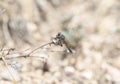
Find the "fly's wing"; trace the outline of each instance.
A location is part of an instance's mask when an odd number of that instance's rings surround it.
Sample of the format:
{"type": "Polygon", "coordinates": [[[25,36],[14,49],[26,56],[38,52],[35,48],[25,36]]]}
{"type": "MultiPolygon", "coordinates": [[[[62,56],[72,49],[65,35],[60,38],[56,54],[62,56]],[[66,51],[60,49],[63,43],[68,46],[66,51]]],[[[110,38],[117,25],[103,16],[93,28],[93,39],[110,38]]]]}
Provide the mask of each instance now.
{"type": "Polygon", "coordinates": [[[68,45],[67,41],[64,41],[64,43],[70,53],[73,53],[71,49],[70,48],[69,43],[68,45]]]}

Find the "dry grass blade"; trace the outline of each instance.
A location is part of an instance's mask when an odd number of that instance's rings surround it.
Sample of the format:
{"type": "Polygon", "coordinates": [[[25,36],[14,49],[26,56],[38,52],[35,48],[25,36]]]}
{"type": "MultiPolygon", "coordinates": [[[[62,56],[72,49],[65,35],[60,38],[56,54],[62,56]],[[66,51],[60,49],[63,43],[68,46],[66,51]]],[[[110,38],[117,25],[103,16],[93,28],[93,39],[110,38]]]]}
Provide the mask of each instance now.
{"type": "Polygon", "coordinates": [[[14,84],[18,84],[18,83],[14,77],[10,69],[10,68],[6,62],[5,57],[4,51],[1,51],[1,58],[7,69],[9,73],[13,80],[13,82],[14,84]]]}

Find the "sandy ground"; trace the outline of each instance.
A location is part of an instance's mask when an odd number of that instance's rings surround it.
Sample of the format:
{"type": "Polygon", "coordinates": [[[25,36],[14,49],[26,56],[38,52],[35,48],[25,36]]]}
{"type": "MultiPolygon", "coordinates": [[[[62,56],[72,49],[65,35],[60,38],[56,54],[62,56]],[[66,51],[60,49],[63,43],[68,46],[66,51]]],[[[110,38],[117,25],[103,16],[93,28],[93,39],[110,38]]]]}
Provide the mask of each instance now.
{"type": "MultiPolygon", "coordinates": [[[[41,45],[43,45],[49,42],[60,32],[64,35],[67,41],[68,46],[72,49],[73,53],[66,53],[67,49],[64,44],[63,47],[53,45],[49,45],[42,48],[38,51],[33,54],[36,56],[41,56],[39,57],[31,57],[10,59],[6,59],[6,63],[7,63],[14,77],[18,82],[17,84],[120,84],[120,0],[1,0],[0,3],[0,47],[9,48],[15,48],[15,50],[10,52],[11,55],[15,53],[19,53],[23,52],[27,49],[32,49],[41,45]],[[43,59],[46,58],[47,60],[43,59]]],[[[0,84],[15,84],[7,68],[0,58],[0,84]]],[[[3,55],[1,50],[0,57],[3,55]]]]}

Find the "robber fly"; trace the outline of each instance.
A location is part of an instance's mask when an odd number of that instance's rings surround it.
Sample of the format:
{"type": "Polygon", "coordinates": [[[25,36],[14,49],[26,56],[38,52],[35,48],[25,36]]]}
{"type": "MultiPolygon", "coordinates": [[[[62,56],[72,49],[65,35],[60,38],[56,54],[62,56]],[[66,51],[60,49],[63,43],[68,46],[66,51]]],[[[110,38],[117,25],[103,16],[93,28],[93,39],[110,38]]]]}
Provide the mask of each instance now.
{"type": "Polygon", "coordinates": [[[60,33],[58,33],[54,39],[53,37],[52,44],[56,45],[63,46],[63,43],[69,51],[71,54],[72,52],[72,51],[69,46],[68,42],[66,40],[64,35],[60,33]]]}

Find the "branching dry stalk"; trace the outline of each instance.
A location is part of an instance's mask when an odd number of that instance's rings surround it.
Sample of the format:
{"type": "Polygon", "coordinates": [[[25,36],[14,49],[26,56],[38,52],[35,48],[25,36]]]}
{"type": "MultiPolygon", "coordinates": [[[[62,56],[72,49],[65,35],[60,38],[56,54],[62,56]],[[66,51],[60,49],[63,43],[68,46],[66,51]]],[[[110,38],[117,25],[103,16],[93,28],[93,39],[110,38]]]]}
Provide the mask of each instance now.
{"type": "Polygon", "coordinates": [[[31,55],[31,54],[40,49],[41,48],[42,48],[48,45],[52,45],[52,44],[57,46],[61,46],[65,45],[70,53],[72,53],[72,51],[68,45],[65,39],[65,36],[60,33],[58,33],[55,38],[53,38],[51,42],[47,43],[36,48],[32,50],[28,50],[21,53],[12,54],[8,54],[4,57],[7,59],[17,58],[26,57],[36,57],[31,55]]]}
{"type": "MultiPolygon", "coordinates": [[[[70,53],[72,53],[72,51],[67,44],[67,42],[65,40],[65,36],[60,33],[58,33],[55,38],[53,38],[51,42],[45,44],[33,49],[34,50],[28,50],[20,53],[10,54],[9,52],[14,50],[14,48],[6,49],[2,49],[4,48],[0,49],[0,61],[1,59],[4,63],[8,71],[13,79],[14,84],[18,84],[18,83],[15,79],[12,73],[11,72],[10,68],[6,62],[6,59],[20,58],[23,57],[36,57],[32,55],[33,53],[41,48],[42,48],[48,45],[52,45],[52,44],[56,46],[63,46],[63,44],[66,46],[70,53]],[[7,53],[4,52],[8,51],[7,52],[7,53]]],[[[41,58],[43,58],[42,56],[41,58]]]]}
{"type": "Polygon", "coordinates": [[[44,47],[52,43],[48,43],[46,44],[45,44],[36,48],[32,50],[28,50],[20,53],[11,54],[7,54],[6,57],[6,59],[10,59],[17,58],[26,57],[24,58],[29,57],[36,57],[31,54],[33,53],[39,49],[44,47]]]}

